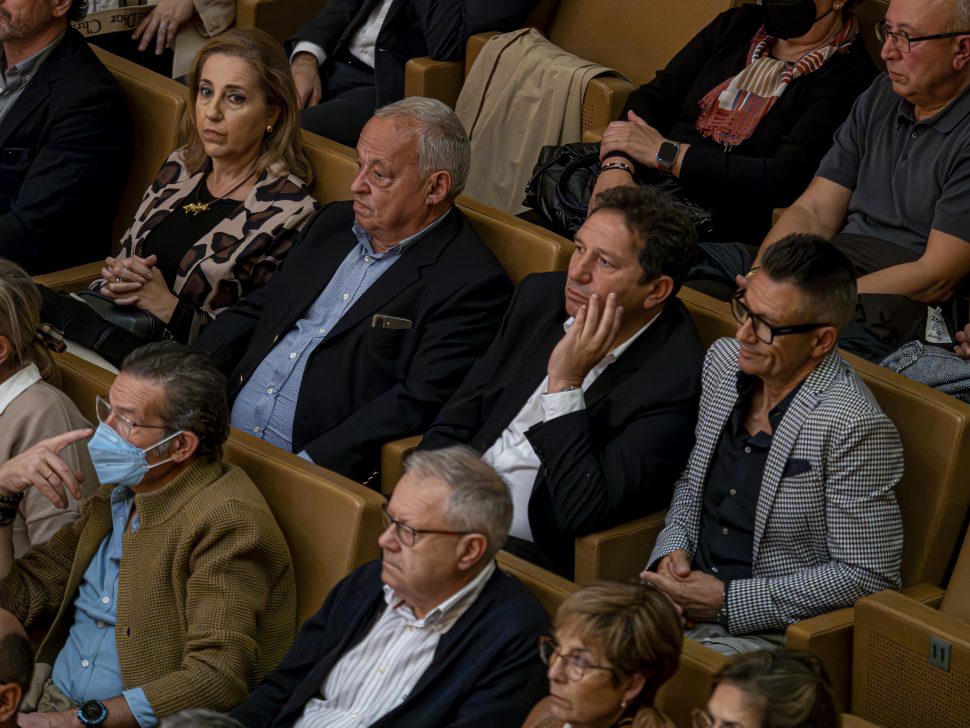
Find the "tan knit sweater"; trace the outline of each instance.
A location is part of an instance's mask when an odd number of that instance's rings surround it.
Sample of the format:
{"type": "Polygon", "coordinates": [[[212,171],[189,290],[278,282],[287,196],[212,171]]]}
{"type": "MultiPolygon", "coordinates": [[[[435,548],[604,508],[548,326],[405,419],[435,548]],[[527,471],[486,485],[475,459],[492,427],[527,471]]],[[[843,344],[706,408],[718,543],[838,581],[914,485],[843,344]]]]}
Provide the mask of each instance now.
{"type": "MultiPolygon", "coordinates": [[[[141,687],[158,718],[192,706],[224,711],[238,704],[282,658],[293,639],[296,616],[295,579],[286,543],[264,499],[247,475],[236,466],[197,461],[163,489],[134,497],[141,525],[123,536],[115,634],[124,688],[141,687]]],[[[109,485],[83,503],[80,519],[62,528],[47,543],[32,547],[0,586],[0,606],[11,611],[28,626],[45,613],[56,612],[55,622],[39,650],[38,661],[53,664],[73,622],[73,603],[86,568],[111,527],[109,485]]]]}

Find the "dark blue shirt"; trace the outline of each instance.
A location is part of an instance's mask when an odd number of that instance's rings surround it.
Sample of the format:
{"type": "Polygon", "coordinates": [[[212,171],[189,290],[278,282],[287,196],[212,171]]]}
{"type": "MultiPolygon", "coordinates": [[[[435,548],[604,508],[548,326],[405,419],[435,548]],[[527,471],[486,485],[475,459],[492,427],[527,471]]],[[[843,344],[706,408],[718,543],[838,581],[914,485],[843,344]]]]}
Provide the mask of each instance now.
{"type": "MultiPolygon", "coordinates": [[[[739,396],[720,436],[706,481],[699,543],[692,567],[713,574],[725,582],[752,577],[753,537],[756,511],[764,471],[773,436],[765,432],[749,433],[743,425],[759,378],[739,372],[737,385],[739,396]]],[[[788,407],[799,387],[795,387],[769,414],[772,432],[776,431],[788,407]]]]}

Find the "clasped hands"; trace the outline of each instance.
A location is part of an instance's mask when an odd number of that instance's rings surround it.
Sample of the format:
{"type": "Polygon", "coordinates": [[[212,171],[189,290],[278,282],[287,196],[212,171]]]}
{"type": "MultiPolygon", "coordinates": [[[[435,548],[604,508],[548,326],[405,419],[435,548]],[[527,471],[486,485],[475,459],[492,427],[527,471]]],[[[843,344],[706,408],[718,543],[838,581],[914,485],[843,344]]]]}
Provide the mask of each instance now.
{"type": "Polygon", "coordinates": [[[643,570],[640,575],[641,581],[658,589],[670,599],[679,613],[690,622],[704,621],[709,622],[716,621],[718,613],[723,605],[725,596],[725,583],[707,572],[692,570],[686,550],[676,549],[658,561],[656,571],[643,570]]]}
{"type": "Polygon", "coordinates": [[[161,55],[165,48],[172,48],[175,38],[180,27],[191,19],[195,11],[193,0],[161,0],[153,8],[141,21],[132,34],[132,39],[141,42],[137,45],[139,51],[147,50],[154,40],[154,51],[156,55],[161,55]]]}
{"type": "Polygon", "coordinates": [[[135,306],[151,313],[167,324],[171,319],[178,301],[177,297],[171,292],[160,271],[155,266],[158,260],[154,254],[144,258],[134,255],[127,258],[119,258],[107,257],[100,276],[107,282],[100,290],[101,295],[111,299],[119,306],[135,306]]]}
{"type": "Polygon", "coordinates": [[[553,350],[548,363],[548,382],[547,393],[557,393],[566,387],[580,387],[588,374],[611,350],[622,320],[623,307],[618,305],[615,292],[608,295],[604,307],[599,295],[593,293],[587,303],[581,307],[569,329],[553,350]]]}
{"type": "Polygon", "coordinates": [[[631,110],[627,114],[628,121],[614,121],[609,124],[603,134],[600,151],[600,160],[605,161],[617,152],[623,152],[632,157],[642,164],[652,168],[657,168],[657,154],[665,138],[659,132],[631,110]]]}

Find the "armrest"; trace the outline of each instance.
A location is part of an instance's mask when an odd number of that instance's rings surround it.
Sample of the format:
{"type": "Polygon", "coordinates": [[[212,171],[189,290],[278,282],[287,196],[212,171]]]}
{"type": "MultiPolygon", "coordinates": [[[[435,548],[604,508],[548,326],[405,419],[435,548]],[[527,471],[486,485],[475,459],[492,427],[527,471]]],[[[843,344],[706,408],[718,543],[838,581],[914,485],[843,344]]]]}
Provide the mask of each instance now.
{"type": "Polygon", "coordinates": [[[603,126],[584,130],[583,132],[581,141],[585,143],[600,143],[607,127],[603,126]]]}
{"type": "Polygon", "coordinates": [[[648,557],[664,524],[667,511],[661,511],[645,517],[599,532],[580,537],[575,540],[575,579],[578,584],[585,585],[598,580],[613,580],[626,581],[637,577],[648,557]]]}
{"type": "Polygon", "coordinates": [[[504,571],[514,576],[527,587],[544,607],[550,615],[554,616],[561,602],[568,596],[579,588],[576,584],[558,575],[548,571],[522,558],[502,550],[496,556],[497,565],[504,571]]]}
{"type": "Polygon", "coordinates": [[[662,686],[658,694],[656,705],[677,726],[692,726],[691,713],[694,708],[704,708],[711,691],[712,676],[728,662],[728,657],[712,650],[689,638],[684,638],[678,670],[670,680],[662,686]]]}
{"type": "Polygon", "coordinates": [[[73,292],[86,290],[89,284],[99,277],[104,264],[103,260],[33,277],[34,282],[52,289],[73,292]]]}
{"type": "Polygon", "coordinates": [[[282,43],[307,22],[318,14],[327,2],[308,2],[304,0],[239,0],[236,4],[236,28],[257,28],[263,30],[282,43]]]}
{"type": "Polygon", "coordinates": [[[486,43],[494,37],[501,34],[495,31],[491,31],[471,35],[466,42],[465,75],[467,75],[486,43]]]}
{"type": "Polygon", "coordinates": [[[625,79],[614,76],[601,76],[591,80],[587,86],[583,100],[582,121],[582,132],[592,129],[604,128],[611,122],[617,119],[621,112],[630,93],[635,90],[635,86],[625,79]]]}
{"type": "MultiPolygon", "coordinates": [[[[855,615],[855,608],[845,608],[797,622],[789,626],[786,633],[786,643],[789,648],[813,653],[821,659],[829,674],[837,697],[843,710],[848,710],[852,677],[853,630],[855,615]]],[[[902,590],[901,595],[914,602],[938,606],[945,591],[928,584],[921,584],[902,590]]]]}
{"type": "Polygon", "coordinates": [[[389,442],[383,445],[381,453],[381,492],[389,496],[403,473],[403,465],[405,458],[415,450],[422,440],[422,436],[418,435],[389,442]]]}
{"type": "Polygon", "coordinates": [[[465,66],[463,62],[438,61],[428,57],[411,58],[405,66],[405,97],[420,96],[438,99],[454,109],[465,78],[465,66]]]}

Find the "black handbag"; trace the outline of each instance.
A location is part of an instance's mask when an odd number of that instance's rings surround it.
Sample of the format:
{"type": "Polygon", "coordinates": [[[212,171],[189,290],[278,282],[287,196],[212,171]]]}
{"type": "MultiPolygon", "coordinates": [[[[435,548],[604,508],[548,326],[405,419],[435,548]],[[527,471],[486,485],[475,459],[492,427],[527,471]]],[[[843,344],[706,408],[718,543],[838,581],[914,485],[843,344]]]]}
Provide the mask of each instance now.
{"type": "MultiPolygon", "coordinates": [[[[537,164],[527,185],[524,205],[534,210],[552,226],[573,235],[586,219],[590,200],[600,171],[600,145],[596,143],[573,143],[560,146],[542,146],[537,164]]],[[[686,210],[698,233],[702,237],[713,231],[713,216],[710,210],[692,200],[676,178],[652,170],[648,176],[639,176],[634,180],[639,184],[650,184],[671,194],[686,210]]]]}
{"type": "Polygon", "coordinates": [[[175,338],[162,321],[152,313],[133,306],[119,306],[113,301],[93,291],[84,291],[68,295],[85,304],[107,322],[126,331],[146,343],[166,340],[175,338]]]}

